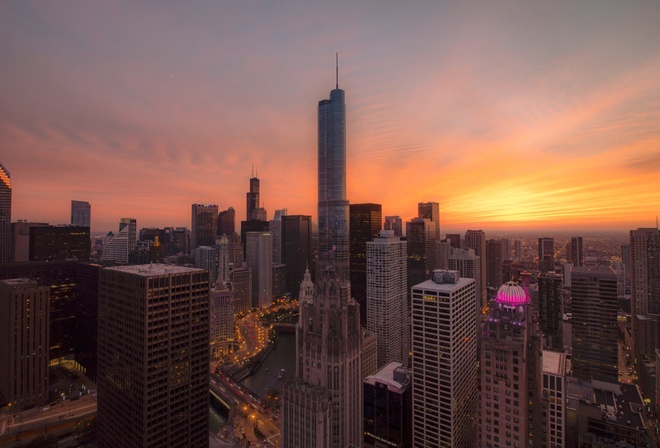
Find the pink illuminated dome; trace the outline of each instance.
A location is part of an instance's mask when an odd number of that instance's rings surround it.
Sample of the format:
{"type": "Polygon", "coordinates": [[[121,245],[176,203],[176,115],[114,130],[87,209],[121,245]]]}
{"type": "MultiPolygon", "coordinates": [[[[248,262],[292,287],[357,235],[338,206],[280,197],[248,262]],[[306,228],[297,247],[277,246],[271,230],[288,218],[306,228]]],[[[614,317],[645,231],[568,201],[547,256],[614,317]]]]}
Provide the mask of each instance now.
{"type": "Polygon", "coordinates": [[[501,286],[498,291],[497,296],[497,302],[502,304],[511,305],[523,305],[527,303],[528,299],[524,289],[513,281],[509,281],[501,286]]]}

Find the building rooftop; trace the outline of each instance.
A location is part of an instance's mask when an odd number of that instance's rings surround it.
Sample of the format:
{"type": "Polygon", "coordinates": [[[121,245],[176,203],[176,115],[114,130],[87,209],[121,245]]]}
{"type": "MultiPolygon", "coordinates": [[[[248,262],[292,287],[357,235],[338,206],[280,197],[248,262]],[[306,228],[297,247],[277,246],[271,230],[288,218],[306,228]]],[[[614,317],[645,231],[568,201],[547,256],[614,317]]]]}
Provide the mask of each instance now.
{"type": "Polygon", "coordinates": [[[498,290],[497,297],[497,302],[507,305],[521,305],[526,304],[529,300],[523,288],[513,281],[510,281],[500,286],[498,290]]]}
{"type": "Polygon", "coordinates": [[[449,282],[441,283],[437,283],[432,280],[428,280],[414,286],[412,287],[416,289],[421,289],[437,291],[452,291],[458,288],[461,288],[471,283],[474,283],[474,279],[468,278],[459,278],[455,283],[449,282]]]}
{"type": "Polygon", "coordinates": [[[404,390],[408,387],[408,384],[404,384],[394,379],[395,370],[400,367],[402,367],[402,364],[398,362],[390,362],[373,375],[368,376],[364,381],[366,383],[374,386],[376,382],[387,384],[390,391],[400,392],[404,390]]]}
{"type": "Polygon", "coordinates": [[[543,373],[553,374],[559,376],[564,376],[566,371],[566,354],[562,352],[557,352],[545,350],[542,353],[543,373]]]}
{"type": "Polygon", "coordinates": [[[111,270],[129,273],[146,277],[173,274],[189,273],[193,272],[204,271],[203,269],[180,266],[176,265],[156,264],[144,264],[142,265],[116,266],[105,268],[107,270],[111,270]]]}

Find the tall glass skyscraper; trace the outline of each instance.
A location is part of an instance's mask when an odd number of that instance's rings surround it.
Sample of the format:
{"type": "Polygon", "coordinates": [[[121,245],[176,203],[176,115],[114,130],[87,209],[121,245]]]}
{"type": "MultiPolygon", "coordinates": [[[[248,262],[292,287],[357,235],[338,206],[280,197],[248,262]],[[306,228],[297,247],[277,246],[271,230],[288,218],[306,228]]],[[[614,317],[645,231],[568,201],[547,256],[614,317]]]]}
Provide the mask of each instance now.
{"type": "Polygon", "coordinates": [[[318,107],[318,221],[319,243],[319,257],[321,265],[334,264],[336,271],[344,281],[349,279],[349,203],[346,197],[346,133],[345,94],[343,90],[339,89],[337,84],[336,88],[330,92],[330,99],[320,100],[318,107]]]}
{"type": "Polygon", "coordinates": [[[12,191],[11,180],[9,172],[1,163],[0,165],[0,263],[8,263],[10,260],[11,224],[11,197],[12,191]]]}

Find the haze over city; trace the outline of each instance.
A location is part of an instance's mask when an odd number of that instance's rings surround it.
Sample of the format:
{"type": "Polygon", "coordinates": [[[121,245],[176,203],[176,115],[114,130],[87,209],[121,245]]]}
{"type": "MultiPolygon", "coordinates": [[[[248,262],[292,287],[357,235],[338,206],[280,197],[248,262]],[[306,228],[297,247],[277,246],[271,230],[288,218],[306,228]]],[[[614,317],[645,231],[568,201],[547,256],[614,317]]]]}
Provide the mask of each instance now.
{"type": "Polygon", "coordinates": [[[418,201],[440,202],[442,228],[623,230],[654,225],[660,206],[660,159],[658,130],[660,126],[660,5],[654,1],[612,2],[418,2],[411,6],[396,2],[336,2],[314,5],[297,1],[252,3],[200,2],[175,4],[143,3],[3,2],[0,6],[0,56],[4,64],[0,76],[0,132],[3,164],[11,171],[13,186],[12,221],[20,219],[67,223],[71,198],[93,203],[92,232],[114,230],[120,217],[137,217],[138,226],[189,226],[191,203],[211,203],[235,208],[239,219],[245,216],[245,195],[253,164],[262,183],[262,204],[272,217],[273,210],[287,207],[290,213],[316,215],[316,106],[335,85],[335,52],[339,52],[339,86],[347,92],[347,197],[352,203],[375,202],[383,204],[383,215],[415,216],[418,201]]]}

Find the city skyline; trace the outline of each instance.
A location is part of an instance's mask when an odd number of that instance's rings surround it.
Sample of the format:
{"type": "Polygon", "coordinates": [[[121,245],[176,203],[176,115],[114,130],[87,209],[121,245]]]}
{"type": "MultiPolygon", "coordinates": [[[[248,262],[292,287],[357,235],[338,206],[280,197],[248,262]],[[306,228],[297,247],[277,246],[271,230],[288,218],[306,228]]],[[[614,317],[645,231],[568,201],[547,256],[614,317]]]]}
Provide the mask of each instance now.
{"type": "Polygon", "coordinates": [[[6,149],[0,161],[12,174],[12,222],[20,219],[57,224],[69,222],[70,200],[85,200],[93,205],[92,232],[114,230],[120,217],[135,216],[139,226],[189,226],[192,203],[215,204],[243,216],[245,187],[253,163],[258,169],[263,207],[316,217],[316,102],[335,85],[334,52],[339,51],[340,85],[347,93],[347,199],[352,203],[382,203],[384,216],[400,215],[406,222],[416,215],[417,202],[438,201],[442,234],[448,229],[626,230],[654,225],[660,199],[653,187],[659,182],[660,158],[657,147],[660,53],[653,43],[660,40],[660,5],[641,1],[632,4],[507,2],[501,5],[475,2],[458,5],[421,3],[413,7],[393,3],[375,12],[375,3],[346,7],[296,4],[259,6],[198,4],[153,8],[146,6],[7,3],[0,5],[0,23],[5,38],[0,53],[6,63],[1,78],[6,87],[0,94],[0,132],[6,149]]]}

